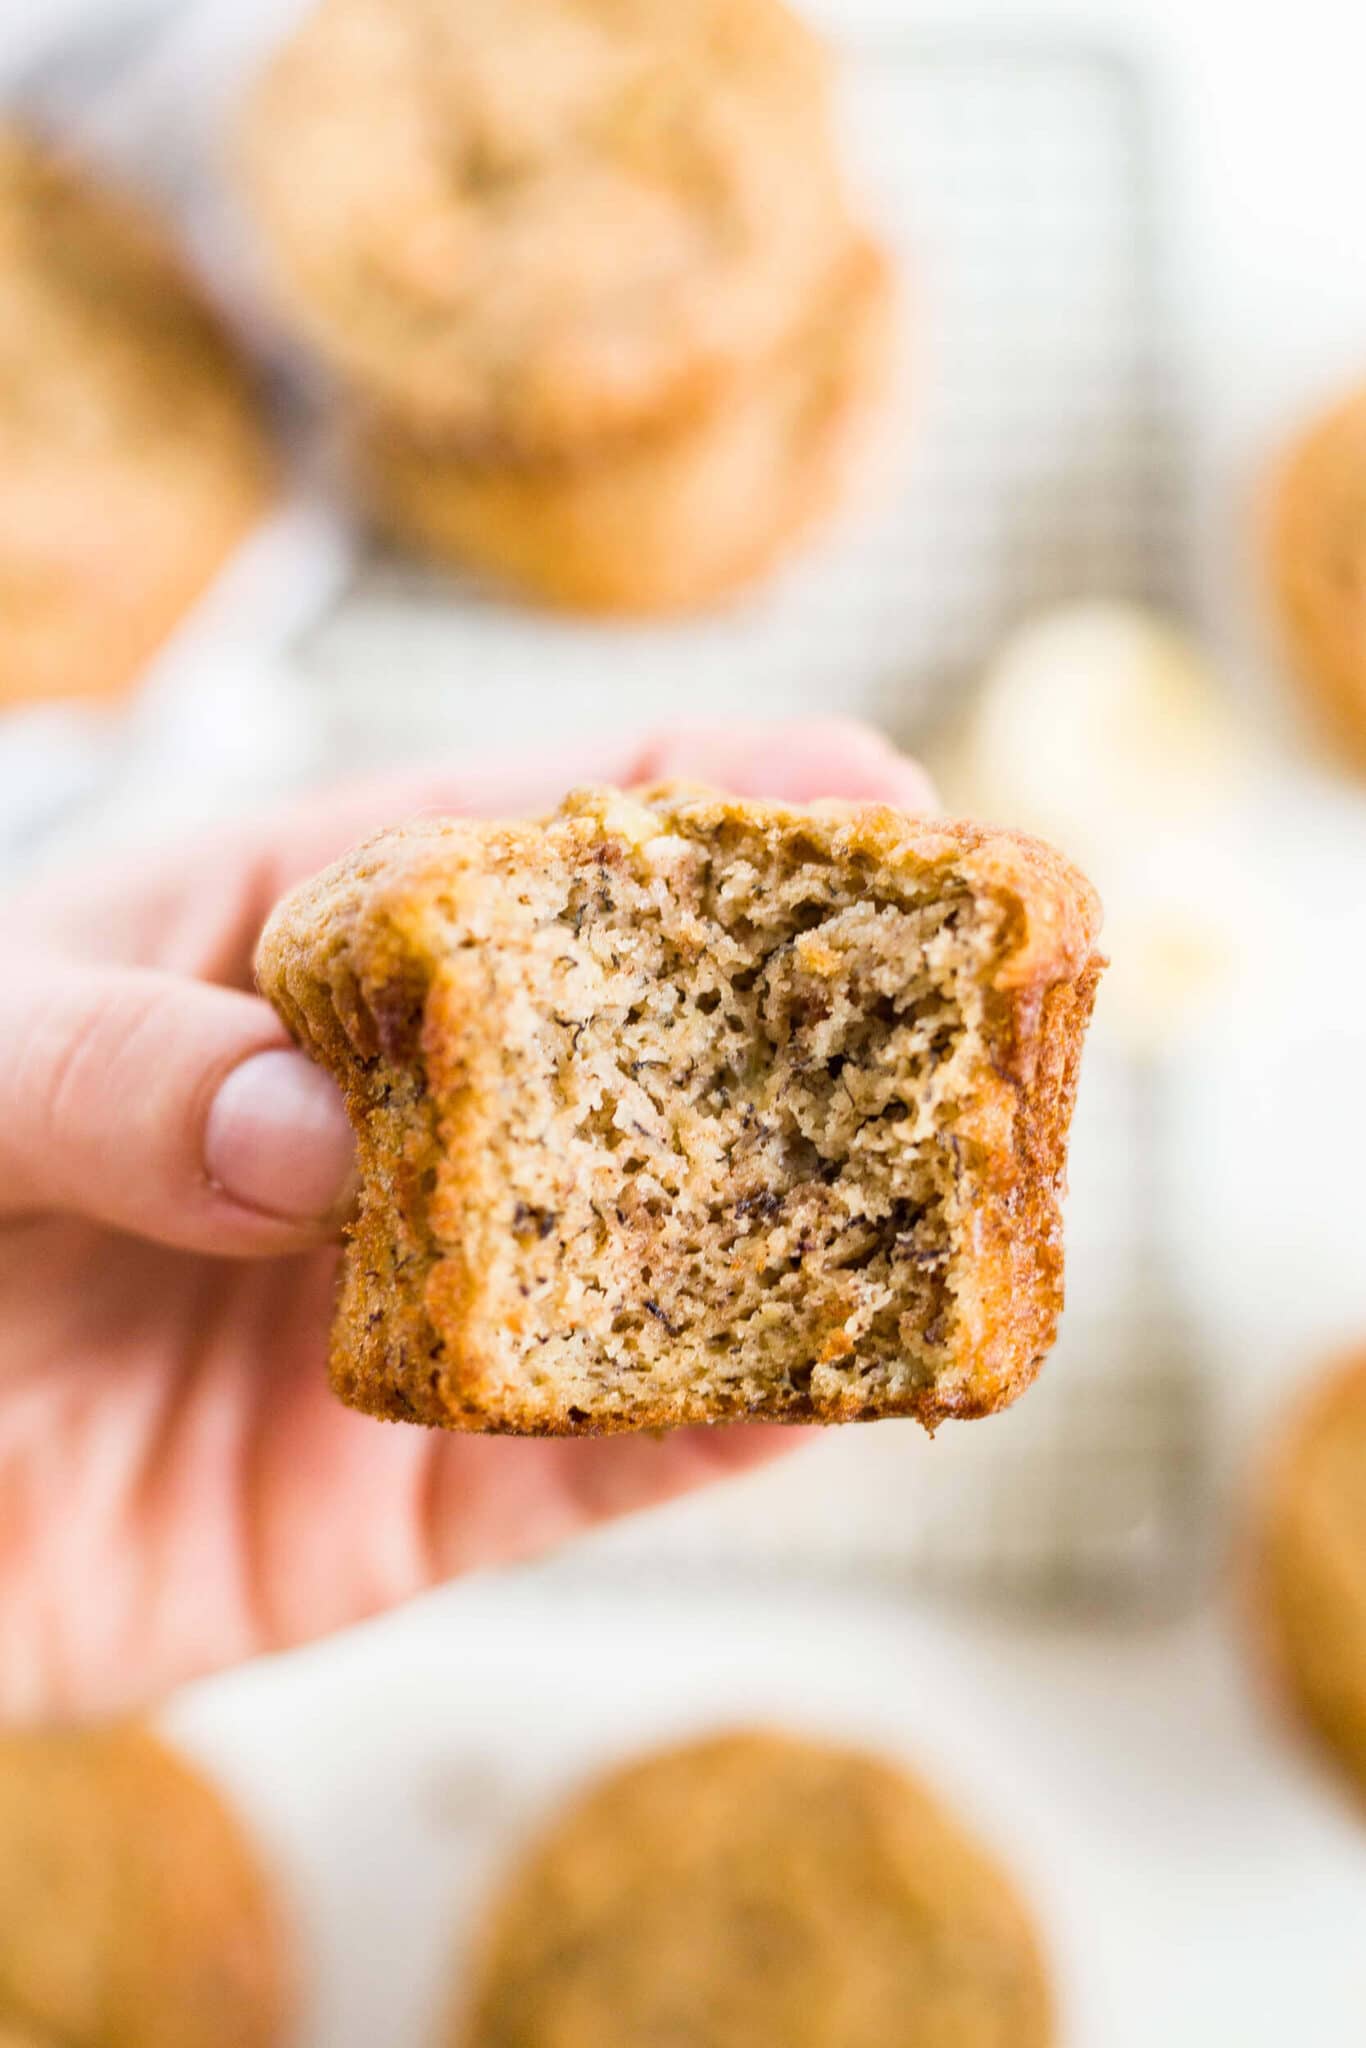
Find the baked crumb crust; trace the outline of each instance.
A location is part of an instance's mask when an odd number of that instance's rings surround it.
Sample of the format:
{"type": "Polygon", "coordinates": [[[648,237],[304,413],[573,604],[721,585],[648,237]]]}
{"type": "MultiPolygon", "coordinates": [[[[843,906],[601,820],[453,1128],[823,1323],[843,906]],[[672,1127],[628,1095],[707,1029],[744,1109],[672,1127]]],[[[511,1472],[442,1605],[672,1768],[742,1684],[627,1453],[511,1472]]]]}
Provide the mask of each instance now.
{"type": "MultiPolygon", "coordinates": [[[[579,791],[545,824],[417,823],[385,833],[288,897],[269,920],[258,955],[259,982],[301,1044],[339,1079],[359,1134],[364,1194],[346,1260],[330,1365],[337,1392],[370,1413],[461,1428],[567,1435],[754,1416],[825,1422],[911,1414],[928,1426],[1001,1408],[1029,1384],[1054,1337],[1064,1277],[1059,1203],[1081,1045],[1099,974],[1097,897],[1060,854],[1018,833],[911,819],[882,806],[786,807],[667,787],[640,795],[579,791]],[[718,902],[769,863],[796,863],[798,894],[830,876],[851,900],[785,938],[754,968],[767,1004],[787,1004],[783,1055],[749,1087],[761,1113],[745,1125],[743,1094],[722,1103],[724,1232],[713,1201],[685,1291],[665,1299],[658,1282],[678,1283],[677,1223],[694,1186],[686,1177],[645,1208],[610,1192],[637,1163],[621,1150],[629,1117],[590,1094],[566,1140],[557,1103],[578,1087],[574,1031],[601,1027],[607,982],[591,980],[584,1025],[548,1017],[555,973],[579,974],[563,922],[564,878],[610,875],[618,892],[672,910],[698,860],[718,902]],[[885,1028],[917,963],[896,950],[929,917],[924,959],[959,957],[954,985],[972,1012],[914,1101],[887,1099],[885,1028]],[[874,963],[849,1012],[867,1071],[844,1073],[847,1052],[805,1056],[811,1009],[829,1014],[861,946],[874,963]],[[552,1135],[507,1145],[506,1128],[528,1072],[540,1091],[532,1128],[552,1135]],[[770,1142],[751,1183],[730,1166],[758,1122],[770,1142]],[[831,1122],[836,1089],[881,1091],[840,1126],[831,1122]],[[513,1200],[519,1174],[553,1173],[555,1198],[513,1200]],[[816,1084],[825,1091],[795,1136],[791,1103],[816,1084]],[[561,1242],[571,1213],[592,1232],[588,1254],[561,1242]],[[565,947],[536,989],[531,947],[565,947]],[[881,1120],[915,1114],[915,1144],[881,1120]],[[527,908],[548,875],[555,894],[550,910],[527,908]],[[715,1355],[680,1371],[688,1342],[715,1355]]],[[[648,977],[611,996],[617,1037],[654,1002],[648,977]]],[[[591,924],[586,942],[618,952],[634,944],[648,914],[637,907],[620,933],[591,924]]],[[[680,1119],[696,1107],[666,1074],[650,1104],[680,1119]]],[[[704,967],[729,934],[714,920],[687,942],[704,967]]],[[[917,1047],[945,1012],[932,989],[917,1047]]]]}

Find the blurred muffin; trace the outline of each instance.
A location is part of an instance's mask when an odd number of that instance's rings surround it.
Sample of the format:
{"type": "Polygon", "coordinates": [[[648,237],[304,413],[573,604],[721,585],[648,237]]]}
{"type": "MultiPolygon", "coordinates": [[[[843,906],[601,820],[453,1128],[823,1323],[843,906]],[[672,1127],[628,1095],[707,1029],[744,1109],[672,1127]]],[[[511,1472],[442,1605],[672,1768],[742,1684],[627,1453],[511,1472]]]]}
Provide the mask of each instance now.
{"type": "Polygon", "coordinates": [[[775,0],[322,0],[259,84],[246,121],[245,168],[277,280],[301,327],[369,401],[427,437],[441,436],[465,457],[557,455],[662,426],[707,405],[800,324],[848,233],[830,129],[827,60],[817,41],[775,0]]]}
{"type": "Polygon", "coordinates": [[[246,1841],[214,1790],[146,1732],[122,1727],[98,1731],[12,1735],[0,1738],[0,2041],[66,2048],[275,2048],[284,2041],[292,2002],[284,1938],[275,1900],[246,1841]]]}
{"type": "Polygon", "coordinates": [[[1365,1353],[1343,1366],[1313,1392],[1280,1451],[1262,1514],[1259,1567],[1254,1596],[1286,1690],[1309,1725],[1366,1796],[1366,1357],[1365,1353]]]}
{"type": "Polygon", "coordinates": [[[467,460],[383,424],[372,424],[362,443],[362,475],[379,519],[397,539],[454,562],[468,563],[556,605],[597,613],[662,613],[689,609],[721,598],[765,568],[837,501],[867,438],[869,421],[886,381],[891,319],[891,281],[880,253],[864,242],[849,256],[809,320],[766,372],[705,413],[596,455],[554,463],[467,460]]]}
{"type": "Polygon", "coordinates": [[[477,1962],[473,1994],[452,2038],[463,2048],[634,2048],[645,2042],[686,2041],[690,2048],[991,2048],[1040,2048],[1053,2038],[1049,1995],[1033,1925],[1009,1883],[919,1785],[878,1759],[777,1735],[747,1734],[713,1739],[640,1761],[598,1783],[532,1851],[497,1904],[477,1962]]]}
{"type": "Polygon", "coordinates": [[[272,460],[242,365],[158,226],[133,202],[102,190],[36,139],[12,127],[0,127],[0,706],[9,701],[114,692],[130,682],[260,515],[272,489],[272,460]]]}
{"type": "Polygon", "coordinates": [[[1366,773],[1366,391],[1365,387],[1315,421],[1291,451],[1282,468],[1273,499],[1271,527],[1271,573],[1292,660],[1330,735],[1359,771],[1366,773]]]}

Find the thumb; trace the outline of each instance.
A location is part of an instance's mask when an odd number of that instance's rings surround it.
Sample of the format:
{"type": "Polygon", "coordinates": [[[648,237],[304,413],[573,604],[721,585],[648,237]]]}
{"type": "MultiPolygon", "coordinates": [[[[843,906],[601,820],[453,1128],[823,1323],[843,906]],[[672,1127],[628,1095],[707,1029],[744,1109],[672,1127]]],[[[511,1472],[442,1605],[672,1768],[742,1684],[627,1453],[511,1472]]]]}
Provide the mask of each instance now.
{"type": "Polygon", "coordinates": [[[256,997],[163,973],[139,969],[87,969],[59,959],[43,959],[13,975],[0,991],[0,1042],[12,1049],[0,1068],[0,1215],[58,1211],[80,1215],[187,1249],[230,1256],[293,1252],[335,1233],[351,1195],[353,1146],[339,1095],[330,1080],[292,1048],[272,1010],[256,997]]]}

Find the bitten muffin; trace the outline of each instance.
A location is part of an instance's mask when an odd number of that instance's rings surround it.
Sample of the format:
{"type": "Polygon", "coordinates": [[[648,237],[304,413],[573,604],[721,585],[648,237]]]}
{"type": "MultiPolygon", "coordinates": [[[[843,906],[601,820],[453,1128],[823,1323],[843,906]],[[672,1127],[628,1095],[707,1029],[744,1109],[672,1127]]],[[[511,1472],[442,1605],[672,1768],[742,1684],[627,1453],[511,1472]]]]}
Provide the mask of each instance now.
{"type": "Polygon", "coordinates": [[[364,436],[361,468],[364,491],[381,522],[400,540],[455,563],[472,565],[541,600],[592,613],[658,613],[685,610],[716,601],[763,571],[839,500],[862,451],[888,377],[893,295],[885,259],[871,244],[861,242],[833,274],[812,315],[765,369],[705,413],[593,453],[557,461],[468,460],[379,421],[364,436]]]}
{"type": "Polygon", "coordinates": [[[259,517],[271,495],[274,464],[242,363],[157,226],[139,205],[102,189],[38,140],[12,127],[0,127],[0,705],[13,700],[110,693],[131,681],[259,517]]]}
{"type": "Polygon", "coordinates": [[[283,301],[358,393],[398,420],[472,458],[557,454],[661,425],[706,406],[738,373],[767,358],[803,318],[849,233],[831,136],[827,56],[778,0],[344,0],[322,0],[260,81],[244,122],[245,173],[283,301]]]}
{"type": "Polygon", "coordinates": [[[34,2048],[283,2048],[293,2004],[285,1940],[278,1905],[252,1851],[215,1791],[148,1733],[125,1726],[93,1731],[0,1736],[0,2039],[34,2043],[34,2048]]]}
{"type": "Polygon", "coordinates": [[[1261,1513],[1253,1597],[1284,1688],[1306,1722],[1366,1797],[1366,1357],[1364,1353],[1335,1372],[1314,1391],[1279,1450],[1261,1513]]]}
{"type": "Polygon", "coordinates": [[[1297,443],[1282,466],[1272,504],[1270,544],[1271,575],[1292,660],[1328,734],[1358,771],[1366,774],[1366,391],[1365,387],[1316,421],[1297,443]]]}
{"type": "Polygon", "coordinates": [[[1055,1335],[1063,1272],[1059,1202],[1080,1049],[1097,982],[1098,902],[1086,881],[1050,848],[1011,833],[917,821],[883,807],[786,807],[667,787],[636,797],[581,791],[545,824],[419,823],[385,833],[285,899],[265,928],[258,959],[259,983],[302,1045],[340,1080],[358,1136],[363,1189],[333,1334],[331,1377],[343,1399],[374,1414],[463,1428],[561,1435],[759,1416],[835,1421],[904,1413],[926,1423],[998,1409],[1028,1384],[1055,1335]]]}
{"type": "Polygon", "coordinates": [[[476,1949],[472,1982],[450,2036],[455,2048],[632,2048],[674,2040],[698,2048],[1043,2048],[1054,2039],[1049,1988],[1032,1919],[1010,1882],[927,1791],[896,1767],[871,1756],[775,1734],[722,1736],[634,1763],[591,1788],[515,1869],[476,1949]]]}

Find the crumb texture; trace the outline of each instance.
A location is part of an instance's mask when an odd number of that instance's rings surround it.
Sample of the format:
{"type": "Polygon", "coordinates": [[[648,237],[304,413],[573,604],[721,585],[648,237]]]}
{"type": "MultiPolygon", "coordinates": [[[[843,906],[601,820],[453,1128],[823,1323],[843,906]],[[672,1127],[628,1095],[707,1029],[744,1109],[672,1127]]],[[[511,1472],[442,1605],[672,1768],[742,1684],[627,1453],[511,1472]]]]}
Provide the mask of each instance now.
{"type": "Polygon", "coordinates": [[[1007,1879],[919,1784],[876,1758],[758,1732],[719,1737],[630,1766],[591,1789],[529,1855],[498,1901],[475,1959],[474,1987],[451,2037],[457,2048],[634,2048],[648,2042],[687,2042],[690,2048],[1026,2048],[1046,2048],[1053,2038],[1048,1985],[1031,1919],[1007,1879]]]}
{"type": "Polygon", "coordinates": [[[297,1033],[343,1080],[359,1132],[365,1195],[346,1269],[332,1367],[344,1397],[382,1413],[466,1425],[570,1432],[760,1415],[841,1419],[892,1412],[937,1418],[985,1411],[1020,1390],[1051,1340],[1061,1295],[1059,1198],[1079,1043],[1095,986],[1094,900],[1078,876],[1031,843],[962,829],[919,828],[887,811],[795,810],[666,791],[647,803],[588,793],[543,828],[448,827],[376,844],[278,912],[261,951],[262,983],[297,1033]]]}
{"type": "Polygon", "coordinates": [[[282,1925],[265,1879],[236,1825],[211,1787],[150,1736],[132,1727],[17,1735],[0,1738],[0,2039],[45,2048],[284,2048],[293,2005],[282,1925]]]}

